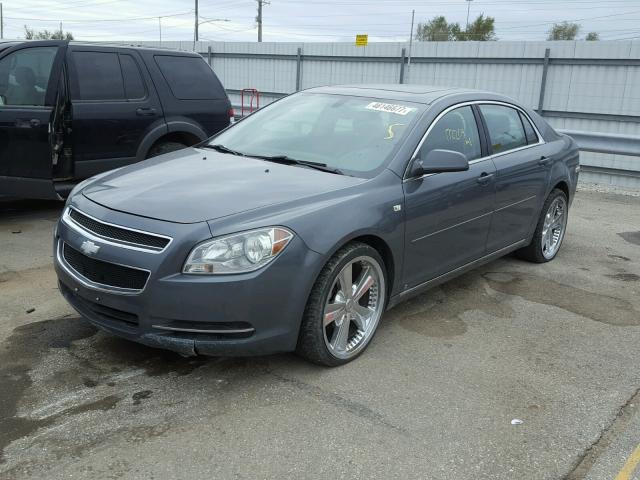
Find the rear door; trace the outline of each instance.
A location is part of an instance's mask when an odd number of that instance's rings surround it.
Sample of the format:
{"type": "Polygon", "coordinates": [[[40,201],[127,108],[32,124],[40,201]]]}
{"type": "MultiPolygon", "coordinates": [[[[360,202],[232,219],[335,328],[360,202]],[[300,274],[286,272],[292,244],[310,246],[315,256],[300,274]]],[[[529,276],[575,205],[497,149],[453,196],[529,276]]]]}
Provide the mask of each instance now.
{"type": "Polygon", "coordinates": [[[487,244],[488,253],[507,247],[528,237],[537,220],[547,186],[550,170],[550,158],[545,157],[546,148],[543,141],[524,112],[514,107],[502,104],[481,104],[479,108],[485,123],[496,170],[496,203],[487,244]]]}
{"type": "Polygon", "coordinates": [[[51,148],[50,124],[55,103],[66,46],[66,42],[56,41],[22,43],[15,47],[4,50],[0,55],[0,105],[0,146],[0,179],[4,179],[0,184],[4,194],[32,196],[48,196],[21,190],[18,183],[21,179],[36,186],[40,179],[45,191],[48,185],[53,193],[51,181],[53,168],[51,148]],[[14,189],[11,185],[16,186],[17,191],[9,191],[14,189]]]}
{"type": "Polygon", "coordinates": [[[153,130],[164,125],[162,108],[148,73],[135,50],[79,46],[71,46],[69,54],[70,86],[71,90],[74,139],[73,150],[76,178],[84,178],[108,170],[138,161],[138,148],[144,137],[153,130]]]}

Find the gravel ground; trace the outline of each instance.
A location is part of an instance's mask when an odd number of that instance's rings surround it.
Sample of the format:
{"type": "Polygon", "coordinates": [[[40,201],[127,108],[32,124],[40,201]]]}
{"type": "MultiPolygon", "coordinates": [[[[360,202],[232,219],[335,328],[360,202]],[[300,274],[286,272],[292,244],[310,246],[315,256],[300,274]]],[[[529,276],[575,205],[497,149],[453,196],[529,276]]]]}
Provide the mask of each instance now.
{"type": "Polygon", "coordinates": [[[0,202],[0,479],[103,478],[303,478],[530,479],[613,479],[640,440],[640,358],[637,354],[640,337],[640,198],[581,188],[572,207],[566,240],[555,262],[537,266],[507,256],[388,311],[369,350],[355,362],[335,370],[313,366],[291,354],[254,358],[187,358],[131,343],[97,331],[75,313],[58,293],[51,261],[51,231],[62,206],[56,202],[0,202]]]}

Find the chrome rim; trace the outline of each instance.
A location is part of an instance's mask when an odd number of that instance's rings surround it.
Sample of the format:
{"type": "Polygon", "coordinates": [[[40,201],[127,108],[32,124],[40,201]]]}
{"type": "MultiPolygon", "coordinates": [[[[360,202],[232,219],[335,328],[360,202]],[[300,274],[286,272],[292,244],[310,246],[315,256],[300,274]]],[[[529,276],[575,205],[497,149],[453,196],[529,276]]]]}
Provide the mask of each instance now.
{"type": "Polygon", "coordinates": [[[562,197],[557,197],[551,204],[545,215],[542,233],[541,245],[543,256],[547,259],[553,258],[557,252],[561,244],[565,231],[567,219],[567,207],[566,200],[562,197]]]}
{"type": "Polygon", "coordinates": [[[345,359],[353,357],[366,346],[376,329],[381,316],[385,295],[385,286],[383,273],[380,264],[374,259],[367,256],[362,256],[354,259],[344,266],[335,279],[328,295],[323,312],[323,328],[325,343],[331,354],[338,358],[345,359]]]}

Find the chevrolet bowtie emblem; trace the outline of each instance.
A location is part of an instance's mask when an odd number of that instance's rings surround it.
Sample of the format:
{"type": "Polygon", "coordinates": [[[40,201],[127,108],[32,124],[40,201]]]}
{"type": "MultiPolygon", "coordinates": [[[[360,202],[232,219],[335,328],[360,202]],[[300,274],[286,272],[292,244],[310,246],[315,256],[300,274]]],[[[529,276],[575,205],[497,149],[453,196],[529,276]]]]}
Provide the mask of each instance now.
{"type": "Polygon", "coordinates": [[[96,254],[99,250],[100,246],[89,240],[85,240],[81,245],[80,248],[82,252],[88,255],[92,255],[96,254]]]}

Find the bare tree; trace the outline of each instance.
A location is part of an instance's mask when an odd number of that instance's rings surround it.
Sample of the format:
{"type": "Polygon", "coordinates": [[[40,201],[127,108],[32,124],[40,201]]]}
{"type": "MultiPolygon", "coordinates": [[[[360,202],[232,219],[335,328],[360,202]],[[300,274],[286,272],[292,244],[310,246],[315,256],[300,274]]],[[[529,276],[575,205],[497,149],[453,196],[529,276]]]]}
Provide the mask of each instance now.
{"type": "Polygon", "coordinates": [[[61,30],[55,30],[51,31],[47,30],[35,31],[34,29],[30,29],[27,25],[24,26],[25,32],[25,39],[30,40],[73,40],[74,38],[72,32],[64,32],[61,30]]]}

